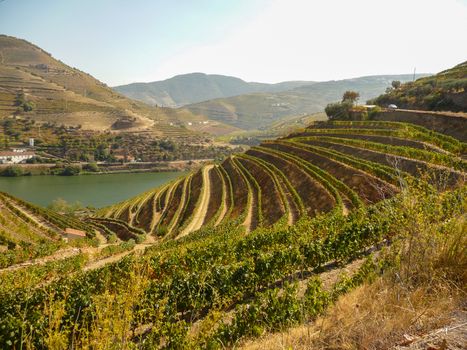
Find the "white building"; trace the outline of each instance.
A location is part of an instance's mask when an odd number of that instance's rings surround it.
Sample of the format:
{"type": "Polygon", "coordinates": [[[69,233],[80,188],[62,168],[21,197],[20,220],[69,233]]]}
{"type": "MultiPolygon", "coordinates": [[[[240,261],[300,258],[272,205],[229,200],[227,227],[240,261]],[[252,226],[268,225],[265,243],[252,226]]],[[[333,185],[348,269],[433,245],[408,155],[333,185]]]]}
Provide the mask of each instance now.
{"type": "Polygon", "coordinates": [[[35,152],[31,152],[25,149],[14,149],[10,151],[0,151],[0,164],[16,164],[25,162],[27,159],[31,159],[35,156],[35,152]]]}

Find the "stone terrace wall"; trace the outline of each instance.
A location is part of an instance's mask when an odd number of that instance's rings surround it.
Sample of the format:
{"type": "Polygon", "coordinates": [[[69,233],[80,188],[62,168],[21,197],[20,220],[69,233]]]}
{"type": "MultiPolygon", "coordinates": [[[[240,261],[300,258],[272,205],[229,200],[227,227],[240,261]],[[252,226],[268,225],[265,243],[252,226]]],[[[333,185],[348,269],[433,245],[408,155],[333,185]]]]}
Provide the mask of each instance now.
{"type": "Polygon", "coordinates": [[[375,115],[372,119],[380,121],[392,121],[407,122],[422,126],[428,129],[448,135],[458,139],[463,142],[467,142],[467,113],[461,113],[440,112],[422,111],[417,111],[398,109],[400,110],[388,111],[383,111],[375,115]]]}

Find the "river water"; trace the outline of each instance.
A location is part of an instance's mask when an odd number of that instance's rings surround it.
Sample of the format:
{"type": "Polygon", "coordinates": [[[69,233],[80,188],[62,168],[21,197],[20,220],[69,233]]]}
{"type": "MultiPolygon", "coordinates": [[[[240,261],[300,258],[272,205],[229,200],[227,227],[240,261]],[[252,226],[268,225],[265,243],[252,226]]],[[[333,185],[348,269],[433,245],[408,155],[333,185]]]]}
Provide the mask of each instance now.
{"type": "Polygon", "coordinates": [[[0,190],[22,199],[38,205],[45,206],[51,204],[53,200],[60,198],[72,203],[77,201],[86,206],[91,206],[98,208],[119,202],[153,188],[158,187],[184,174],[183,172],[161,172],[159,173],[129,173],[94,175],[64,176],[52,176],[48,175],[42,176],[0,177],[0,190]]]}

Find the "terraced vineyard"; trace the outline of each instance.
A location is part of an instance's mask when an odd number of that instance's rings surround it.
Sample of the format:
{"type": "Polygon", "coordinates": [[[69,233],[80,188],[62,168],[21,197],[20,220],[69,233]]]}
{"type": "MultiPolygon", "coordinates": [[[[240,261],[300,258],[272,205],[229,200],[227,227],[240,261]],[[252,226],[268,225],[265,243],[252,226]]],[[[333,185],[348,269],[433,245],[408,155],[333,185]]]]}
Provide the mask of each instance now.
{"type": "Polygon", "coordinates": [[[463,158],[467,152],[467,145],[453,138],[408,123],[367,121],[355,122],[335,121],[331,122],[317,122],[302,131],[274,141],[267,141],[243,154],[232,155],[221,164],[207,167],[163,187],[102,210],[98,214],[104,218],[123,221],[149,234],[167,238],[181,237],[204,226],[215,226],[234,220],[250,231],[260,227],[267,227],[283,221],[290,225],[296,222],[303,216],[313,217],[320,213],[333,211],[345,214],[354,209],[381,201],[397,194],[403,182],[423,178],[442,189],[454,188],[465,180],[467,165],[463,158]]]}
{"type": "Polygon", "coordinates": [[[68,245],[65,239],[65,229],[69,228],[83,231],[87,234],[82,245],[89,245],[94,244],[96,232],[107,238],[115,236],[124,242],[133,239],[138,242],[143,240],[145,232],[118,220],[108,219],[89,219],[84,221],[69,215],[62,215],[52,210],[40,207],[13,197],[5,193],[0,192],[0,269],[32,259],[48,256],[61,248],[66,248],[68,245]]]}
{"type": "MultiPolygon", "coordinates": [[[[232,156],[220,164],[211,164],[161,187],[100,211],[80,224],[107,236],[126,241],[119,244],[101,246],[98,254],[102,259],[88,265],[85,254],[17,271],[2,271],[0,289],[0,342],[12,348],[86,348],[103,347],[155,349],[208,349],[236,348],[242,339],[279,331],[300,323],[313,321],[354,288],[386,274],[394,286],[394,276],[402,276],[408,284],[418,280],[407,275],[409,267],[414,264],[413,251],[406,252],[407,236],[425,255],[415,263],[425,265],[416,269],[442,274],[443,288],[462,279],[455,269],[464,264],[466,189],[464,184],[466,145],[452,138],[408,124],[381,122],[329,122],[315,124],[300,132],[254,147],[245,153],[232,156]],[[438,250],[445,251],[453,266],[441,265],[441,269],[435,270],[430,259],[438,250]],[[148,245],[134,244],[142,238],[148,245]],[[420,241],[422,232],[428,238],[420,241]]],[[[28,211],[58,227],[62,217],[39,208],[28,207],[28,211]]],[[[413,315],[423,315],[423,309],[413,315]]]]}
{"type": "Polygon", "coordinates": [[[2,247],[2,253],[0,256],[0,268],[12,265],[33,258],[49,255],[61,247],[65,246],[62,236],[66,228],[71,228],[83,230],[91,237],[94,235],[94,229],[78,220],[60,215],[52,211],[38,207],[12,197],[4,193],[0,193],[0,244],[2,247]]]}

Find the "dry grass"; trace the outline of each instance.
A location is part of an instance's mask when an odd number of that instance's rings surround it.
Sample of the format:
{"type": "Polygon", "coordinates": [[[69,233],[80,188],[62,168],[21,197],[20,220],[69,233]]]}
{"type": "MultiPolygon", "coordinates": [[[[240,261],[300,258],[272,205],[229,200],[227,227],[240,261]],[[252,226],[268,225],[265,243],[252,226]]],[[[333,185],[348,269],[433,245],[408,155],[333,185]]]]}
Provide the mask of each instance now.
{"type": "Polygon", "coordinates": [[[275,334],[269,334],[258,340],[244,343],[241,348],[250,350],[255,349],[385,349],[393,347],[405,341],[404,335],[422,336],[437,328],[443,327],[454,323],[452,318],[456,311],[465,309],[466,302],[467,268],[467,224],[465,215],[436,227],[429,227],[414,217],[413,226],[406,229],[411,236],[399,244],[395,244],[388,253],[389,260],[396,264],[370,284],[366,284],[343,296],[328,310],[327,314],[311,323],[290,329],[286,332],[275,334]]]}

